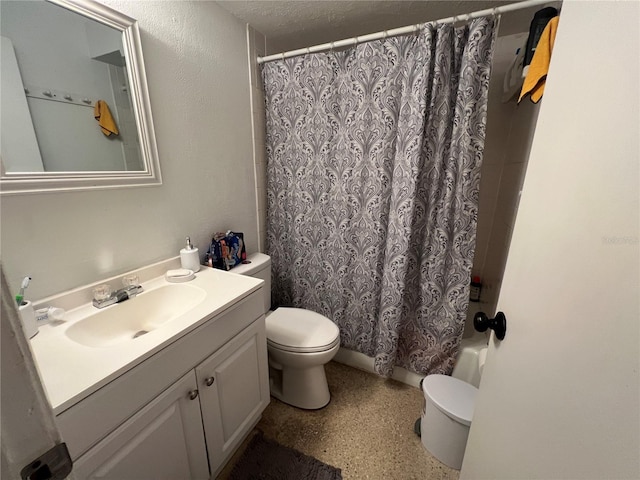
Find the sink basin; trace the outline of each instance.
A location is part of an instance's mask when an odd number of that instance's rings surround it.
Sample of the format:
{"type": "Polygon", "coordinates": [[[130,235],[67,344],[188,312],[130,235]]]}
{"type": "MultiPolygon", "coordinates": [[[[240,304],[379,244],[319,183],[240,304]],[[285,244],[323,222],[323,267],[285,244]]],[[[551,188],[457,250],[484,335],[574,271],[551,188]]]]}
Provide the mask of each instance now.
{"type": "Polygon", "coordinates": [[[152,290],[142,293],[131,299],[108,307],[78,321],[67,329],[65,333],[68,338],[80,344],[91,347],[109,347],[132,341],[164,325],[187,312],[204,300],[206,293],[201,287],[182,284],[164,285],[152,290]]]}

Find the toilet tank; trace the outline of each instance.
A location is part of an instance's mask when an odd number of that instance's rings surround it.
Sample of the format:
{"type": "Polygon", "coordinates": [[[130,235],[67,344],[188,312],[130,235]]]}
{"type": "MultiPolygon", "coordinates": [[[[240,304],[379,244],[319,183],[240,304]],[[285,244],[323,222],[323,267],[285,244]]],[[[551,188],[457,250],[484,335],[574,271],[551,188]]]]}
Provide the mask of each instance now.
{"type": "Polygon", "coordinates": [[[267,313],[271,307],[271,260],[268,255],[261,253],[253,253],[248,255],[244,263],[239,264],[230,271],[237,274],[245,275],[264,280],[265,284],[263,288],[264,292],[264,312],[267,313]]]}

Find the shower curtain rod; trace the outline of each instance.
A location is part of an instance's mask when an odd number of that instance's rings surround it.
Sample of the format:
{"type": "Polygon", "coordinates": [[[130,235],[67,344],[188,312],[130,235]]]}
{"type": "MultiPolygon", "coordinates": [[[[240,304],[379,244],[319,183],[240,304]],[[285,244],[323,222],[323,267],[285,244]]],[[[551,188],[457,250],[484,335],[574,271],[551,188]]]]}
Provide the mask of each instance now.
{"type": "Polygon", "coordinates": [[[540,5],[555,3],[549,0],[525,0],[525,1],[498,7],[455,16],[447,18],[419,24],[387,30],[379,32],[322,44],[257,58],[258,64],[274,61],[310,53],[314,53],[357,44],[389,37],[394,36],[412,33],[418,31],[421,25],[432,23],[439,24],[455,23],[460,20],[468,21],[472,19],[494,14],[495,15],[540,5]]]}

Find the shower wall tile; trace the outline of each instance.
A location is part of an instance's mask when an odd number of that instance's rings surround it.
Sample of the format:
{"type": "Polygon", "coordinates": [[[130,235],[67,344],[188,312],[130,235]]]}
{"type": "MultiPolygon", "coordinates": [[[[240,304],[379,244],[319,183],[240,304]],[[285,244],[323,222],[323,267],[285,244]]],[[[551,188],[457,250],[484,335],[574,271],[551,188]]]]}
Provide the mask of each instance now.
{"type": "Polygon", "coordinates": [[[501,175],[502,173],[502,165],[485,164],[482,168],[481,175],[479,197],[479,216],[484,220],[486,216],[489,220],[493,217],[493,213],[499,192],[501,175]]]}
{"type": "Polygon", "coordinates": [[[504,161],[505,149],[505,144],[503,140],[508,134],[511,127],[513,115],[517,107],[515,102],[502,103],[503,91],[502,87],[505,74],[515,56],[515,52],[520,45],[526,41],[527,36],[517,35],[498,37],[494,50],[494,55],[492,65],[492,71],[489,86],[485,148],[483,164],[501,165],[504,161]]]}
{"type": "Polygon", "coordinates": [[[506,154],[506,163],[525,163],[527,162],[535,130],[530,127],[536,123],[541,103],[534,104],[528,100],[525,100],[518,106],[517,115],[514,115],[510,135],[515,141],[510,142],[506,154]]]}
{"type": "MultiPolygon", "coordinates": [[[[501,140],[508,136],[512,127],[511,121],[516,111],[516,107],[515,103],[507,104],[502,104],[500,98],[497,99],[490,96],[488,101],[495,104],[489,104],[487,126],[485,144],[485,149],[483,155],[483,165],[502,165],[506,154],[505,147],[505,143],[501,140]]],[[[494,87],[501,90],[500,86],[490,86],[490,88],[494,87]]]]}
{"type": "Polygon", "coordinates": [[[502,85],[505,73],[510,65],[517,49],[527,38],[527,33],[500,37],[497,41],[492,68],[487,113],[487,129],[480,187],[476,251],[472,273],[481,277],[483,285],[480,303],[470,302],[465,329],[465,336],[471,335],[473,331],[472,323],[475,312],[482,310],[489,315],[495,313],[519,198],[536,121],[537,117],[537,105],[523,103],[518,106],[514,100],[507,103],[502,103],[502,85]]]}
{"type": "Polygon", "coordinates": [[[473,276],[482,276],[482,274],[486,260],[487,252],[490,239],[493,219],[491,217],[487,218],[482,218],[479,214],[476,236],[476,249],[474,257],[474,262],[472,272],[473,276]]]}
{"type": "Polygon", "coordinates": [[[519,162],[517,163],[511,163],[504,166],[500,184],[499,194],[496,206],[494,217],[496,221],[500,221],[509,225],[513,225],[523,181],[524,179],[524,163],[519,162]]]}

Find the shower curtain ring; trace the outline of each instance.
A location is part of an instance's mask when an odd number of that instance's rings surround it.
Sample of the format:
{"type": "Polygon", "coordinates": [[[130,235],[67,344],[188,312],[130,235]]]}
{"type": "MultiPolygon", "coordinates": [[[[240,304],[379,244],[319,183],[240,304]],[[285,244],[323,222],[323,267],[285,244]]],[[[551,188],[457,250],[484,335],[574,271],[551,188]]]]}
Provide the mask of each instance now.
{"type": "Polygon", "coordinates": [[[308,46],[306,49],[306,53],[308,56],[311,52],[310,53],[310,49],[308,46]]]}
{"type": "Polygon", "coordinates": [[[285,56],[284,52],[282,53],[281,54],[281,60],[283,61],[285,60],[285,56]]]}
{"type": "Polygon", "coordinates": [[[334,49],[334,42],[332,42],[334,41],[330,42],[330,51],[332,51],[333,53],[334,49]]]}

